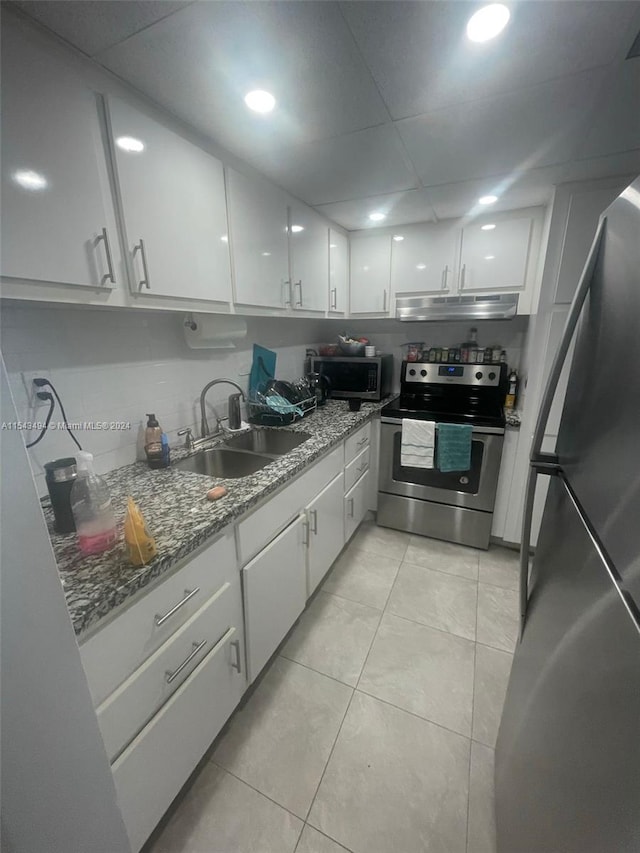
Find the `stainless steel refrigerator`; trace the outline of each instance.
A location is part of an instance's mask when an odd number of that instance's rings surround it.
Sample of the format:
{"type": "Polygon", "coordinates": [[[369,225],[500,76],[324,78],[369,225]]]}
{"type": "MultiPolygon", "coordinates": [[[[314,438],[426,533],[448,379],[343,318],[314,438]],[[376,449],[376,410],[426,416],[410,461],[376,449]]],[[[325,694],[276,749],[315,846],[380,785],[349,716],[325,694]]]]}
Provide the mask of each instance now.
{"type": "Polygon", "coordinates": [[[605,211],[568,316],[566,330],[550,375],[532,445],[530,474],[527,491],[520,576],[521,638],[515,653],[496,749],[496,812],[498,853],[638,853],[640,846],[640,177],[605,211]],[[576,343],[555,455],[541,453],[542,437],[557,382],[574,333],[576,343]],[[551,478],[533,564],[529,567],[528,550],[535,483],[540,474],[551,478]]]}

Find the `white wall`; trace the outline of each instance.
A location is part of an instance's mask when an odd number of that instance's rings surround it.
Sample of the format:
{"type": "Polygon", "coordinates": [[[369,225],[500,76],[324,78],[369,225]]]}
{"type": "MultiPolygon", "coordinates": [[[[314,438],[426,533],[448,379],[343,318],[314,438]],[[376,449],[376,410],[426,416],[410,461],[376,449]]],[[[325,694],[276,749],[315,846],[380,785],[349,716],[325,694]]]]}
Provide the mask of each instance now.
{"type": "MultiPolygon", "coordinates": [[[[23,373],[37,373],[50,379],[61,396],[69,421],[131,421],[130,430],[86,431],[77,434],[82,446],[96,455],[96,469],[102,473],[143,458],[142,440],[147,411],[155,413],[174,446],[185,441],[175,435],[178,429],[189,426],[199,435],[199,397],[202,387],[213,378],[232,378],[247,390],[252,344],[257,342],[274,349],[278,354],[277,375],[288,380],[303,374],[305,343],[323,340],[318,321],[295,318],[247,318],[248,333],[235,350],[190,350],[184,340],[181,324],[184,315],[119,309],[112,310],[64,306],[26,304],[3,301],[0,319],[1,345],[20,420],[43,420],[48,410],[48,402],[35,409],[31,406],[31,376],[23,377],[23,373]]],[[[42,464],[57,458],[74,454],[76,447],[67,433],[49,431],[41,443],[28,451],[40,495],[47,494],[42,464]]],[[[206,399],[222,415],[226,413],[227,397],[235,389],[223,385],[212,388],[206,399]]],[[[38,430],[24,434],[27,441],[37,436],[38,430]]],[[[58,406],[52,420],[61,418],[58,406]]]]}
{"type": "MultiPolygon", "coordinates": [[[[12,533],[1,537],[2,596],[1,625],[2,673],[2,845],[5,853],[126,853],[130,848],[118,806],[110,768],[96,719],[43,515],[30,473],[27,455],[19,432],[3,430],[1,437],[2,497],[1,529],[12,533]]],[[[9,421],[15,416],[3,364],[0,368],[2,387],[2,418],[9,421]]]]}

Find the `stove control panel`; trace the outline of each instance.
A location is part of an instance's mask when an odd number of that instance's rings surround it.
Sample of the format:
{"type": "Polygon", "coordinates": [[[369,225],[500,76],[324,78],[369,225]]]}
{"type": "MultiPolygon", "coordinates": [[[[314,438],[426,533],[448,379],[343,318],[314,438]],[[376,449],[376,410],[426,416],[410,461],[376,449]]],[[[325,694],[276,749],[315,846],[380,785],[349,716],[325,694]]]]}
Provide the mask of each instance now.
{"type": "Polygon", "coordinates": [[[498,364],[463,364],[403,362],[402,375],[402,385],[418,383],[423,384],[445,384],[463,386],[499,387],[501,380],[501,371],[507,366],[498,364]]]}

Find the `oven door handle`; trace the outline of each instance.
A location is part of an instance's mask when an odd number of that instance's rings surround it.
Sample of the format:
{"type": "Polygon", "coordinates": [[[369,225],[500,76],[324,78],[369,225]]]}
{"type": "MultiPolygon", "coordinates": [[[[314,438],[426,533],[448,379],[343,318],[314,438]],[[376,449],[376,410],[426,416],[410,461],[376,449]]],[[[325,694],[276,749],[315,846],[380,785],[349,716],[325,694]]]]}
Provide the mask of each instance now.
{"type": "MultiPolygon", "coordinates": [[[[505,427],[486,427],[473,427],[472,431],[472,435],[481,435],[485,434],[492,435],[504,435],[505,431],[505,427]]],[[[391,425],[401,429],[402,422],[402,418],[381,417],[380,421],[382,424],[391,425]]]]}

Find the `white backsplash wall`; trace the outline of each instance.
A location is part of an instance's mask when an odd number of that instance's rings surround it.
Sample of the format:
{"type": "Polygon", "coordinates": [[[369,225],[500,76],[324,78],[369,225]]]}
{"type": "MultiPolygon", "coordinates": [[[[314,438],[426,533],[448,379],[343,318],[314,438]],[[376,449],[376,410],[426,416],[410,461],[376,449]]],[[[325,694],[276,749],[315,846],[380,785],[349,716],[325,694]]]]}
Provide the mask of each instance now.
{"type": "MultiPolygon", "coordinates": [[[[142,444],[147,412],[155,412],[173,447],[185,440],[176,436],[177,430],[189,426],[199,435],[199,394],[206,383],[216,378],[232,378],[246,391],[254,341],[277,351],[277,377],[290,380],[302,374],[306,347],[324,339],[322,321],[299,318],[247,317],[248,334],[233,350],[190,350],[183,338],[180,314],[58,306],[29,305],[3,302],[0,318],[1,346],[19,416],[23,421],[44,420],[50,404],[44,402],[34,409],[31,403],[31,378],[37,374],[50,379],[62,399],[69,421],[130,421],[130,430],[75,430],[81,445],[96,456],[96,469],[100,474],[144,457],[142,444]]],[[[40,494],[46,494],[43,463],[73,454],[77,447],[66,432],[49,430],[41,442],[28,452],[40,494]]],[[[225,416],[228,395],[235,390],[222,384],[211,389],[207,396],[209,425],[216,424],[211,406],[225,416]]],[[[52,421],[63,420],[57,404],[52,421]]],[[[24,434],[27,441],[34,440],[37,430],[24,434]]]]}
{"type": "Polygon", "coordinates": [[[409,342],[424,342],[428,347],[457,346],[467,339],[470,327],[477,327],[479,346],[484,347],[499,344],[506,350],[508,366],[519,370],[523,361],[529,322],[529,316],[519,316],[507,321],[483,320],[459,322],[417,323],[375,319],[327,320],[325,328],[328,332],[326,342],[332,342],[338,334],[347,331],[350,335],[368,337],[375,346],[384,353],[391,353],[394,357],[394,389],[399,390],[400,366],[404,352],[402,344],[409,342]]]}

